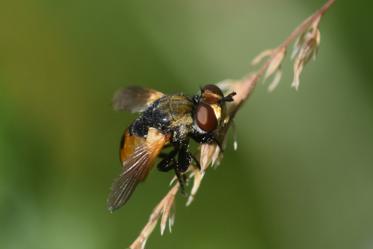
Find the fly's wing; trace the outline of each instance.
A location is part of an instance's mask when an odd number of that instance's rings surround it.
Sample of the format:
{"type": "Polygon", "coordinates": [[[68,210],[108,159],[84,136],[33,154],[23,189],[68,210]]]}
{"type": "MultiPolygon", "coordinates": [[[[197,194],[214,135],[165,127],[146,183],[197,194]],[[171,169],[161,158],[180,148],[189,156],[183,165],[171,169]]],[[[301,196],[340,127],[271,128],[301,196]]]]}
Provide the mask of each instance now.
{"type": "Polygon", "coordinates": [[[112,104],[113,102],[113,108],[118,111],[141,112],[145,110],[148,106],[156,100],[165,95],[158,91],[152,89],[144,88],[136,86],[131,86],[129,87],[120,89],[114,94],[112,104]]]}
{"type": "Polygon", "coordinates": [[[138,183],[144,180],[148,174],[156,158],[165,144],[169,141],[169,137],[161,133],[157,130],[153,128],[149,128],[148,134],[146,138],[130,135],[127,130],[124,136],[124,142],[120,151],[120,155],[123,166],[123,170],[119,177],[113,183],[111,192],[108,199],[108,208],[111,213],[125,204],[133,193],[138,183]]]}

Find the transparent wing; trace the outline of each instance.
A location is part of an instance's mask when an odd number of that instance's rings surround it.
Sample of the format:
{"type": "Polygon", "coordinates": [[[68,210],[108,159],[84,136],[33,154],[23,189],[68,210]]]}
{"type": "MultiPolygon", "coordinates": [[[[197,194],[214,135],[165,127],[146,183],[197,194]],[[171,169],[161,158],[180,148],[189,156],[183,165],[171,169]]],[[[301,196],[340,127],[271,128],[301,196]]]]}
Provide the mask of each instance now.
{"type": "Polygon", "coordinates": [[[150,156],[147,145],[143,143],[143,145],[136,148],[134,152],[127,160],[123,162],[123,171],[120,175],[114,182],[112,186],[112,190],[109,196],[108,201],[108,208],[110,212],[114,211],[122,206],[127,202],[134,191],[138,183],[145,179],[151,167],[150,156]]]}
{"type": "Polygon", "coordinates": [[[164,135],[153,128],[149,128],[147,139],[141,137],[133,136],[126,132],[123,146],[121,149],[121,155],[123,166],[123,170],[119,177],[113,183],[111,192],[108,199],[108,208],[111,213],[125,204],[131,196],[139,182],[144,181],[150,170],[156,158],[165,144],[168,140],[167,136],[164,135]]]}
{"type": "Polygon", "coordinates": [[[113,108],[118,111],[140,112],[144,110],[152,103],[156,100],[165,95],[158,91],[151,89],[135,86],[131,86],[129,87],[120,89],[114,94],[112,104],[113,102],[113,108]]]}

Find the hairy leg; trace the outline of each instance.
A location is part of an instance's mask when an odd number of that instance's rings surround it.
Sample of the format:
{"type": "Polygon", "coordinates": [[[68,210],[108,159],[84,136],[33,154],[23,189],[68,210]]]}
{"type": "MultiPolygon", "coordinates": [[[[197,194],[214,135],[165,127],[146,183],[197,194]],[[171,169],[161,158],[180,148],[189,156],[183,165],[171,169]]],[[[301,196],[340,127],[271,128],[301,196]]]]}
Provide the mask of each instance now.
{"type": "Polygon", "coordinates": [[[210,144],[214,144],[218,145],[219,148],[221,152],[223,152],[223,148],[221,143],[218,138],[217,138],[215,134],[211,133],[201,134],[195,133],[190,136],[197,142],[200,143],[210,144]]]}
{"type": "Polygon", "coordinates": [[[180,189],[182,194],[185,196],[187,195],[186,192],[186,186],[185,188],[186,182],[186,176],[183,174],[182,173],[178,168],[179,167],[174,167],[175,173],[176,176],[180,185],[180,189]]]}
{"type": "Polygon", "coordinates": [[[176,167],[176,163],[175,156],[176,155],[178,151],[175,149],[176,150],[172,150],[170,153],[166,154],[163,153],[159,155],[159,157],[163,158],[158,164],[157,166],[158,170],[162,171],[163,172],[167,172],[176,167]]]}

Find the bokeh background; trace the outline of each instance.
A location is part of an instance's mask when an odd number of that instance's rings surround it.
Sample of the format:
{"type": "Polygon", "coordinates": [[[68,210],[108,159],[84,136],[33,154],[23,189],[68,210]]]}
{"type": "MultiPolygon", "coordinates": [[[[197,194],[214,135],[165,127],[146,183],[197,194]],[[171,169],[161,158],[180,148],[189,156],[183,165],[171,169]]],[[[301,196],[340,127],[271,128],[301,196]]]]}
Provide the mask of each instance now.
{"type": "MultiPolygon", "coordinates": [[[[123,130],[136,116],[111,110],[111,96],[116,89],[132,84],[150,87],[169,93],[182,92],[194,94],[202,84],[218,82],[227,78],[239,78],[252,70],[250,61],[259,51],[277,46],[297,24],[322,5],[324,1],[266,0],[226,0],[154,1],[136,0],[85,1],[20,0],[0,2],[0,249],[77,249],[126,248],[145,224],[152,209],[166,192],[171,175],[153,171],[147,181],[138,188],[128,205],[113,214],[106,212],[106,199],[112,179],[119,174],[118,145],[123,130]]],[[[290,61],[284,64],[285,75],[277,90],[270,94],[261,83],[237,117],[238,151],[228,148],[221,166],[208,172],[195,202],[188,208],[184,207],[186,199],[178,195],[176,221],[173,233],[160,236],[158,227],[148,242],[148,248],[202,248],[305,249],[343,248],[364,249],[373,248],[373,111],[371,10],[373,5],[367,1],[338,1],[321,22],[322,43],[318,59],[306,66],[298,93],[289,87],[292,78],[290,61]]]]}

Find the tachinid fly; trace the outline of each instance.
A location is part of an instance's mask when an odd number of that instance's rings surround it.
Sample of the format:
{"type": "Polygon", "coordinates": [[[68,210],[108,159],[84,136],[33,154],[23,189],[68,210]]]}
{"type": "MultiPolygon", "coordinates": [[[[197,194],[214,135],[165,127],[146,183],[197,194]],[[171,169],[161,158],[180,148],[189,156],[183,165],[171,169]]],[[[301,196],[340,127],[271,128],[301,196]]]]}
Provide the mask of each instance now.
{"type": "Polygon", "coordinates": [[[189,97],[182,94],[166,95],[155,90],[134,86],[121,89],[114,95],[113,102],[114,109],[121,111],[140,112],[138,118],[125,130],[120,143],[120,160],[122,164],[122,174],[114,181],[108,200],[108,208],[111,212],[123,206],[129,199],[139,182],[144,181],[157,158],[161,158],[157,166],[160,171],[174,170],[183,191],[185,183],[184,173],[192,163],[196,167],[200,167],[198,161],[189,150],[189,143],[191,139],[199,143],[215,143],[220,146],[217,135],[225,117],[226,107],[226,102],[233,101],[234,92],[224,96],[221,90],[215,85],[210,84],[203,87],[199,94],[189,97]],[[172,147],[169,152],[164,153],[164,148],[172,147]]]}

